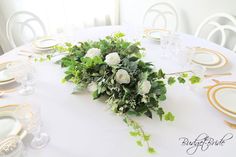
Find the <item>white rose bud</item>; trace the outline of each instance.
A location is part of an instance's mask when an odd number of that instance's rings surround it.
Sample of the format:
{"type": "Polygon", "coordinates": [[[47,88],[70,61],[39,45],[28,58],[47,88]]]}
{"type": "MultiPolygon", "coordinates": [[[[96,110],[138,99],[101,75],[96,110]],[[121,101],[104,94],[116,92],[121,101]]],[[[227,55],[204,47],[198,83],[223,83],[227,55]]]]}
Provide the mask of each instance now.
{"type": "Polygon", "coordinates": [[[95,82],[90,82],[92,83],[88,84],[87,89],[89,92],[93,92],[97,90],[97,83],[95,82]]]}
{"type": "Polygon", "coordinates": [[[92,48],[88,50],[85,56],[86,57],[92,58],[96,56],[99,56],[101,52],[101,50],[97,48],[92,48]]]}
{"type": "Polygon", "coordinates": [[[111,53],[107,55],[106,54],[105,61],[106,63],[111,66],[114,65],[115,65],[119,64],[121,60],[117,52],[112,52],[114,53],[111,53]]]}
{"type": "Polygon", "coordinates": [[[145,80],[141,82],[140,82],[138,86],[139,86],[139,93],[144,95],[145,94],[149,93],[150,89],[151,89],[151,85],[150,81],[146,80],[145,80]]]}
{"type": "Polygon", "coordinates": [[[115,79],[116,81],[121,84],[129,84],[130,82],[130,77],[127,71],[122,69],[120,69],[116,72],[115,79]]]}

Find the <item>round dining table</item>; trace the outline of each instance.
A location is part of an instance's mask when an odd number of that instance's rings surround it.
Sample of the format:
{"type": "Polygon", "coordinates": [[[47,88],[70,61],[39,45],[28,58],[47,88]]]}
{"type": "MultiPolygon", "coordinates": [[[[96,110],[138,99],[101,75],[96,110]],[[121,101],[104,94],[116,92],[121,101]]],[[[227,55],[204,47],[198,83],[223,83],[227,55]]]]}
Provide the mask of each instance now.
{"type": "MultiPolygon", "coordinates": [[[[50,134],[50,142],[45,148],[37,150],[29,148],[27,136],[24,140],[26,147],[27,157],[145,157],[149,156],[166,157],[171,157],[175,156],[182,157],[188,156],[207,157],[211,156],[218,157],[234,157],[236,154],[236,129],[231,128],[224,123],[224,119],[236,124],[236,120],[230,118],[213,108],[208,101],[207,96],[207,90],[203,86],[215,85],[211,78],[204,79],[201,84],[195,85],[178,85],[168,86],[167,100],[161,103],[161,105],[165,111],[172,112],[175,116],[175,120],[171,122],[164,120],[160,121],[158,116],[155,116],[151,119],[147,117],[132,117],[141,124],[146,133],[151,135],[150,145],[156,148],[156,154],[148,154],[145,147],[140,147],[136,145],[135,138],[129,135],[130,128],[123,121],[122,117],[118,116],[112,112],[107,104],[101,100],[93,100],[91,94],[87,92],[72,94],[74,86],[72,83],[62,83],[65,70],[59,65],[54,63],[53,58],[52,61],[36,62],[32,63],[35,68],[35,91],[32,95],[22,96],[18,92],[6,93],[0,99],[0,105],[13,104],[37,104],[41,106],[42,131],[50,134]],[[215,141],[224,139],[226,134],[232,134],[232,139],[223,141],[218,145],[191,145],[191,142],[198,141],[202,141],[198,137],[201,135],[207,135],[215,141]],[[192,155],[189,155],[190,150],[194,151],[192,155]],[[184,144],[183,139],[186,140],[184,144]]],[[[116,32],[122,32],[126,34],[125,38],[130,41],[140,41],[145,50],[145,55],[144,60],[152,62],[157,70],[161,68],[165,73],[170,73],[183,70],[183,67],[171,59],[161,57],[162,49],[159,43],[144,38],[142,30],[130,27],[116,26],[104,26],[106,27],[85,28],[63,36],[63,41],[75,42],[89,40],[97,40],[106,36],[111,35],[116,32]]],[[[221,68],[213,70],[208,70],[207,73],[216,73],[231,72],[233,75],[216,78],[221,81],[236,81],[236,53],[230,50],[213,43],[206,40],[182,33],[177,34],[183,44],[187,47],[202,47],[215,50],[223,54],[228,60],[227,65],[221,68]]],[[[27,49],[30,43],[16,48],[0,56],[0,62],[29,58],[18,54],[19,51],[27,49]]]]}

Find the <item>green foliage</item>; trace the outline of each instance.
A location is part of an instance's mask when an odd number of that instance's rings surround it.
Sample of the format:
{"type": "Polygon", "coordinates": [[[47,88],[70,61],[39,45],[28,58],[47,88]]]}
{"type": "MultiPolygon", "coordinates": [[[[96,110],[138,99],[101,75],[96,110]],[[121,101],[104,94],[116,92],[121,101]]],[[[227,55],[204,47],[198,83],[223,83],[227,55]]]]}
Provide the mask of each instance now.
{"type": "Polygon", "coordinates": [[[64,47],[58,46],[55,49],[68,52],[68,55],[61,59],[61,66],[66,68],[64,80],[73,82],[81,88],[77,88],[81,90],[87,87],[87,85],[93,81],[97,83],[98,87],[98,90],[92,93],[94,99],[100,98],[102,96],[108,97],[107,102],[111,107],[112,111],[120,115],[125,114],[129,115],[132,114],[138,116],[145,115],[152,119],[152,112],[157,113],[161,118],[163,113],[159,112],[159,101],[164,101],[166,98],[166,88],[163,80],[166,76],[162,70],[155,71],[151,63],[142,61],[141,58],[143,57],[142,52],[144,49],[140,47],[140,43],[138,42],[133,43],[126,41],[122,38],[125,34],[121,33],[117,33],[113,36],[108,36],[98,41],[89,41],[81,42],[77,45],[73,45],[67,42],[64,47]],[[128,84],[120,84],[115,81],[115,74],[120,69],[124,69],[129,73],[131,82],[128,84]],[[115,66],[109,66],[104,62],[106,55],[113,52],[117,52],[121,58],[121,63],[115,66]],[[152,86],[149,93],[142,95],[137,91],[139,90],[138,83],[143,80],[149,80],[152,86]],[[101,54],[92,58],[85,57],[86,52],[92,48],[98,48],[101,50],[101,54]]]}
{"type": "Polygon", "coordinates": [[[168,80],[168,84],[171,85],[172,85],[176,82],[175,77],[169,77],[168,80]]]}
{"type": "Polygon", "coordinates": [[[191,83],[192,84],[196,84],[200,82],[200,78],[197,76],[193,76],[189,79],[191,83]]]}
{"type": "Polygon", "coordinates": [[[154,154],[156,152],[154,148],[150,147],[149,146],[148,151],[150,154],[154,154]]]}
{"type": "Polygon", "coordinates": [[[168,121],[174,121],[175,118],[174,115],[173,116],[171,112],[168,112],[165,116],[165,120],[168,121]]]}
{"type": "Polygon", "coordinates": [[[182,76],[183,78],[187,78],[188,77],[188,73],[183,73],[182,76]]]}
{"type": "MultiPolygon", "coordinates": [[[[76,46],[66,42],[64,46],[55,46],[56,51],[69,53],[60,60],[61,67],[65,68],[65,75],[63,82],[69,81],[74,83],[76,87],[73,93],[77,93],[77,91],[84,90],[91,82],[95,82],[97,85],[97,89],[92,93],[93,99],[97,99],[101,97],[107,98],[106,102],[111,106],[111,110],[118,115],[122,115],[126,117],[124,120],[128,126],[133,128],[129,135],[139,138],[136,142],[141,147],[145,142],[149,153],[154,153],[155,149],[149,146],[150,135],[145,134],[143,130],[139,124],[131,119],[127,118],[128,115],[142,116],[144,115],[152,119],[153,113],[158,115],[161,121],[165,112],[160,105],[160,101],[166,100],[166,83],[165,85],[166,75],[160,68],[157,72],[151,63],[142,61],[143,53],[144,48],[140,47],[140,42],[129,42],[123,39],[124,35],[123,33],[117,33],[112,36],[108,36],[97,41],[91,41],[79,42],[76,46]],[[115,80],[116,72],[120,69],[126,70],[130,77],[130,83],[126,84],[120,84],[115,80]],[[120,58],[120,63],[116,65],[110,66],[105,62],[106,55],[113,52],[117,52],[120,58]],[[139,83],[147,79],[151,85],[150,91],[145,94],[140,94],[139,89],[140,91],[139,83]],[[91,58],[85,56],[87,51],[92,48],[100,49],[100,54],[91,58]]],[[[165,115],[165,120],[173,121],[174,117],[170,112],[165,115]]],[[[171,85],[176,82],[176,78],[172,76],[168,78],[168,84],[171,85]]],[[[185,83],[186,73],[182,77],[177,77],[178,83],[185,83]]],[[[198,81],[196,77],[193,77],[189,80],[194,83],[198,81]]],[[[52,57],[48,56],[49,60],[52,57]]]]}
{"type": "Polygon", "coordinates": [[[131,119],[127,116],[125,116],[124,121],[127,125],[133,129],[133,131],[130,131],[130,135],[136,138],[137,138],[136,143],[138,146],[143,147],[145,143],[147,150],[149,153],[155,153],[155,149],[152,147],[151,147],[149,143],[150,139],[150,135],[144,133],[144,132],[141,126],[135,121],[131,119]]]}
{"type": "Polygon", "coordinates": [[[183,77],[179,77],[177,78],[179,83],[185,83],[186,82],[184,78],[183,77]]]}

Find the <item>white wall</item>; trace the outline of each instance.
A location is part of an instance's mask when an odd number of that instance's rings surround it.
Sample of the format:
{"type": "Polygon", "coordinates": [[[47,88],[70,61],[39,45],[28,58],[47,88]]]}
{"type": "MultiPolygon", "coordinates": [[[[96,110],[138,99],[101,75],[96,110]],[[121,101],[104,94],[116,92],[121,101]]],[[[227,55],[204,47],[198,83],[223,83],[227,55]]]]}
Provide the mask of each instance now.
{"type": "MultiPolygon", "coordinates": [[[[194,34],[199,24],[208,16],[217,12],[226,12],[236,16],[236,0],[169,0],[167,1],[171,2],[176,5],[180,15],[180,24],[179,31],[187,33],[194,34]]],[[[160,0],[121,0],[121,24],[126,25],[141,26],[144,13],[150,5],[151,5],[159,1],[160,0]]]]}

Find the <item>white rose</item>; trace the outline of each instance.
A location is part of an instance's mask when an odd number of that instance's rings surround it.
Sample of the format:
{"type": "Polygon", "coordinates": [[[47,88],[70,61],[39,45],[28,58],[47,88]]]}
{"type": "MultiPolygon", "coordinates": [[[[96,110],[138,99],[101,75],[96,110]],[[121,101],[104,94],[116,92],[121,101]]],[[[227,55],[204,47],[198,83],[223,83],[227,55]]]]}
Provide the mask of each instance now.
{"type": "Polygon", "coordinates": [[[116,72],[115,79],[116,81],[121,84],[126,84],[130,83],[130,77],[127,71],[122,69],[120,69],[116,72]]]}
{"type": "Polygon", "coordinates": [[[151,89],[151,85],[150,81],[146,80],[145,80],[141,82],[140,82],[138,86],[139,86],[139,93],[141,94],[145,94],[149,93],[150,89],[151,89]]]}
{"type": "Polygon", "coordinates": [[[90,82],[92,83],[88,84],[87,89],[89,92],[93,92],[97,90],[97,83],[95,82],[90,82]]]}
{"type": "Polygon", "coordinates": [[[116,65],[120,63],[120,61],[121,61],[119,56],[117,52],[112,52],[114,53],[111,53],[107,55],[106,54],[105,61],[106,63],[111,66],[114,65],[116,65]]]}
{"type": "Polygon", "coordinates": [[[101,50],[97,48],[92,48],[88,50],[85,56],[86,57],[92,58],[96,56],[99,56],[101,52],[101,50]]]}

